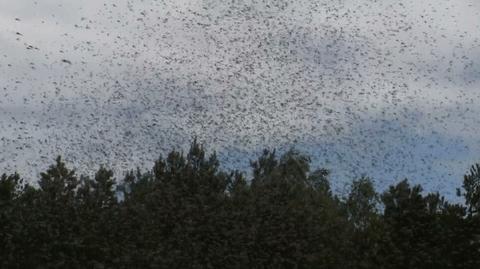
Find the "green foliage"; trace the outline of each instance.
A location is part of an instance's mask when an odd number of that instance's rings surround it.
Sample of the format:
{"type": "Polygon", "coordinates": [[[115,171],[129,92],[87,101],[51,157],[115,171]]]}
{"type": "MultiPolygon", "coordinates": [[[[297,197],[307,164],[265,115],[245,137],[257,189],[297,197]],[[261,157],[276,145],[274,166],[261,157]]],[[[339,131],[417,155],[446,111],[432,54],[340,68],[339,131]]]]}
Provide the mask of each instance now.
{"type": "Polygon", "coordinates": [[[156,161],[151,171],[130,171],[117,183],[113,171],[101,166],[92,178],[82,175],[78,176],[58,157],[53,165],[40,175],[37,188],[24,184],[18,174],[0,176],[0,268],[451,268],[480,268],[479,252],[480,248],[480,166],[476,165],[465,175],[462,194],[465,198],[465,205],[448,203],[438,192],[424,194],[420,186],[411,186],[406,179],[393,186],[382,194],[377,193],[371,180],[367,176],[352,181],[351,189],[346,197],[338,197],[330,188],[329,171],[324,169],[311,170],[311,163],[309,158],[292,149],[278,157],[275,151],[265,150],[257,160],[251,162],[252,178],[246,178],[246,172],[222,170],[215,153],[208,155],[204,147],[194,140],[186,154],[174,150],[156,161]]]}
{"type": "Polygon", "coordinates": [[[20,186],[19,185],[21,182],[20,176],[17,174],[9,175],[3,174],[0,179],[0,206],[5,205],[8,203],[12,202],[17,196],[19,194],[19,190],[20,186]]]}
{"type": "Polygon", "coordinates": [[[478,213],[480,209],[480,163],[475,165],[470,168],[470,173],[465,175],[464,178],[463,185],[465,201],[469,214],[473,215],[478,213]]]}

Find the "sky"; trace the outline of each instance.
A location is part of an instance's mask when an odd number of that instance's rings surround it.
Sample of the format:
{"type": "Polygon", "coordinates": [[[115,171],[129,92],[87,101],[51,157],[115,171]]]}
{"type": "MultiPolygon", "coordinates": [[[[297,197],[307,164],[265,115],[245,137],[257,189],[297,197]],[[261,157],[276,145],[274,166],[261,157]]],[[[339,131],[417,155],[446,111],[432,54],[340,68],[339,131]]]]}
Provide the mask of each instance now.
{"type": "Polygon", "coordinates": [[[277,149],[281,152],[293,147],[311,156],[314,168],[324,167],[331,170],[333,185],[340,191],[355,177],[369,175],[381,190],[405,177],[429,190],[452,196],[470,166],[480,160],[479,112],[480,108],[480,1],[472,0],[377,1],[371,0],[297,0],[204,1],[182,0],[161,1],[89,0],[66,1],[56,0],[0,0],[0,169],[6,172],[18,171],[32,182],[60,153],[78,172],[91,172],[101,164],[113,168],[120,178],[125,170],[138,166],[148,168],[158,156],[174,149],[186,149],[194,136],[217,152],[225,167],[245,169],[263,148],[277,149]]]}

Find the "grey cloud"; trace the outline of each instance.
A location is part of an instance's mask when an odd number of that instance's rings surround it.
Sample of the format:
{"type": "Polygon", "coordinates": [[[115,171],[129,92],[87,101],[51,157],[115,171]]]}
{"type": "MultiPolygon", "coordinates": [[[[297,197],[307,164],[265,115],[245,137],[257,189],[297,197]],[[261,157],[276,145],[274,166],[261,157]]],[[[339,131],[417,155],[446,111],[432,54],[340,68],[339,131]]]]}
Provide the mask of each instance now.
{"type": "Polygon", "coordinates": [[[479,141],[471,137],[477,111],[474,85],[478,84],[478,42],[472,36],[478,26],[462,26],[463,16],[473,19],[477,6],[468,7],[469,1],[443,1],[406,2],[390,1],[217,1],[187,1],[141,2],[84,0],[78,3],[59,6],[60,1],[53,1],[35,6],[26,1],[4,3],[1,20],[9,22],[0,28],[0,36],[6,56],[0,64],[0,80],[4,88],[0,102],[0,135],[9,154],[17,154],[9,163],[1,162],[0,166],[12,168],[14,163],[26,167],[27,162],[46,162],[40,158],[61,153],[85,169],[103,159],[119,170],[126,169],[126,163],[147,166],[158,154],[175,146],[184,147],[194,134],[211,145],[231,164],[245,165],[247,151],[293,143],[307,150],[319,160],[331,159],[330,163],[340,163],[340,170],[370,172],[379,171],[385,182],[405,172],[423,174],[432,187],[441,186],[433,178],[444,175],[446,169],[430,174],[430,170],[450,162],[438,148],[451,148],[448,153],[462,159],[462,165],[470,161],[479,141]],[[27,50],[26,44],[37,46],[40,50],[27,50]],[[12,20],[17,15],[26,18],[19,22],[12,20]],[[45,25],[33,24],[48,17],[45,25]],[[24,35],[16,41],[16,30],[24,35]],[[460,43],[464,47],[455,49],[456,57],[451,52],[460,43]],[[451,15],[452,19],[444,21],[445,15],[451,15]],[[17,144],[25,145],[22,149],[16,149],[17,144]],[[466,146],[472,147],[471,151],[462,150],[466,146]],[[434,147],[421,147],[430,143],[434,147]]]}

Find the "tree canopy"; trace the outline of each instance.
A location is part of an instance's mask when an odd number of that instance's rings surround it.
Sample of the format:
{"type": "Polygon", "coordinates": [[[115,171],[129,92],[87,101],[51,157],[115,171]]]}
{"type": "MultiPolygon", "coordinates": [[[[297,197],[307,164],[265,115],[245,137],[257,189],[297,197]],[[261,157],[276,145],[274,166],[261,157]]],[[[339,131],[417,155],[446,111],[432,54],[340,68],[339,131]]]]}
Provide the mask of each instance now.
{"type": "Polygon", "coordinates": [[[329,171],[324,169],[312,170],[310,158],[292,149],[279,157],[275,151],[265,150],[257,160],[251,162],[252,177],[247,179],[245,171],[229,171],[222,169],[215,153],[208,155],[204,146],[194,140],[187,153],[173,151],[157,160],[150,171],[128,171],[122,179],[116,180],[112,171],[101,166],[93,178],[75,173],[60,157],[40,176],[37,188],[25,183],[19,174],[0,176],[0,268],[480,268],[480,165],[476,165],[465,175],[462,188],[458,192],[465,200],[464,204],[450,203],[438,193],[425,193],[420,185],[411,185],[406,178],[379,194],[368,176],[352,180],[350,192],[344,197],[334,193],[330,188],[329,171]]]}

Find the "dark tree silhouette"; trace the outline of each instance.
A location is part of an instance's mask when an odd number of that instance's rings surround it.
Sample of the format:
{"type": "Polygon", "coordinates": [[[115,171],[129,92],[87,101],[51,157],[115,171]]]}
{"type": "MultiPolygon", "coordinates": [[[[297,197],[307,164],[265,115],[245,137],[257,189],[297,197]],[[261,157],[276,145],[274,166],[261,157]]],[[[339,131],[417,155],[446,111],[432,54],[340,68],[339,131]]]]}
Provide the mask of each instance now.
{"type": "Polygon", "coordinates": [[[454,204],[447,201],[438,193],[424,193],[420,185],[411,186],[407,180],[403,180],[380,195],[369,178],[363,177],[352,181],[350,192],[344,198],[331,191],[328,170],[320,169],[312,170],[310,158],[293,149],[279,156],[275,151],[265,150],[257,160],[251,162],[252,173],[223,170],[215,153],[207,154],[205,147],[194,140],[186,153],[172,151],[165,158],[159,157],[150,171],[130,171],[117,183],[113,171],[101,166],[92,178],[82,175],[78,176],[59,157],[39,178],[37,188],[25,183],[18,174],[0,176],[0,268],[452,268],[480,268],[480,171],[480,165],[475,165],[464,178],[463,190],[458,192],[465,198],[465,204],[454,204]]]}

